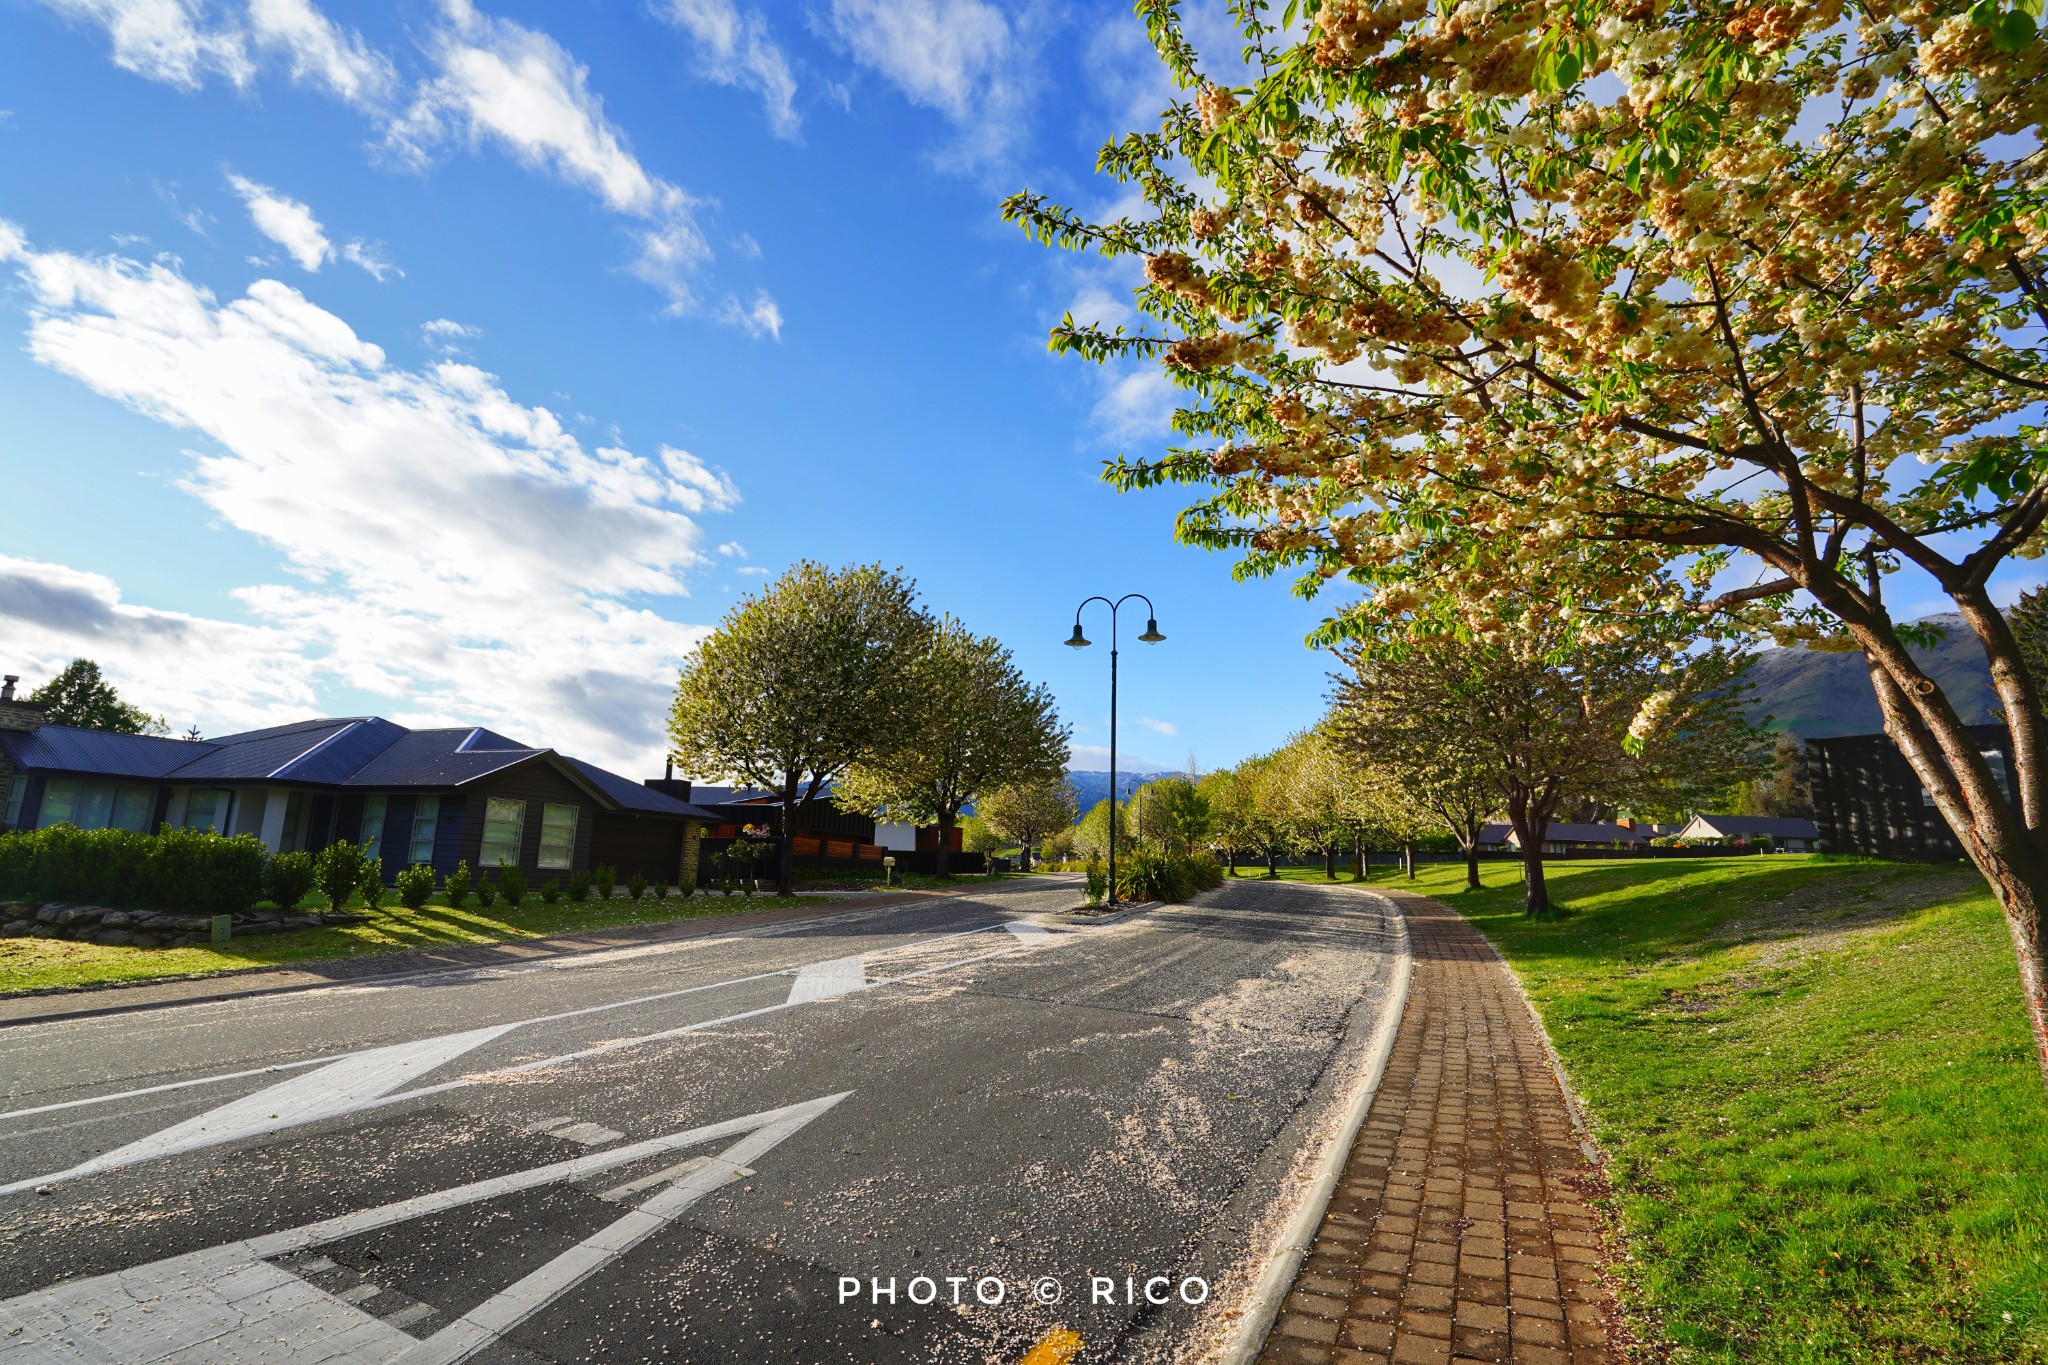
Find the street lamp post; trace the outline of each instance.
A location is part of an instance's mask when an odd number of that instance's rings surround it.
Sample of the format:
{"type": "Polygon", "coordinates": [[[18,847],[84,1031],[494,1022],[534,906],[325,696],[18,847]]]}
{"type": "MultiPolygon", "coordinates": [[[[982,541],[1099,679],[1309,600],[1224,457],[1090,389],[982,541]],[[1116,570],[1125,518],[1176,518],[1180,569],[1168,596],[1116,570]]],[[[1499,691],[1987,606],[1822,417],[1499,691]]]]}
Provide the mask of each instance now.
{"type": "Polygon", "coordinates": [[[1142,643],[1158,643],[1167,638],[1158,630],[1155,609],[1147,596],[1133,592],[1114,601],[1102,596],[1093,596],[1083,601],[1077,609],[1072,635],[1065,643],[1074,648],[1088,647],[1091,643],[1083,634],[1080,619],[1081,611],[1092,602],[1103,602],[1112,613],[1110,752],[1110,796],[1107,906],[1112,908],[1117,904],[1116,851],[1118,795],[1116,761],[1117,736],[1118,612],[1121,606],[1134,598],[1145,603],[1149,615],[1145,632],[1138,637],[1142,643]]]}

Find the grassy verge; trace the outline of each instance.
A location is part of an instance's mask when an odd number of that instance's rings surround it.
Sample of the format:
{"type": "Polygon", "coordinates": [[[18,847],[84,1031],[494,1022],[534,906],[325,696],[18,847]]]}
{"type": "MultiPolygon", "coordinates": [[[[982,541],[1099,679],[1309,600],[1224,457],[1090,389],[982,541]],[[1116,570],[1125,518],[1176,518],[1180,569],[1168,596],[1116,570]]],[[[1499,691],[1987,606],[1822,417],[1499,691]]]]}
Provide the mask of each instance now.
{"type": "Polygon", "coordinates": [[[729,896],[700,893],[694,896],[574,903],[564,900],[550,906],[534,898],[515,911],[501,902],[487,910],[473,902],[454,910],[436,899],[418,912],[394,905],[372,910],[351,906],[370,917],[365,924],[248,938],[217,945],[150,949],[33,938],[0,939],[0,994],[199,975],[259,966],[287,965],[324,959],[435,948],[717,916],[752,910],[831,903],[818,897],[729,896]]]}
{"type": "Polygon", "coordinates": [[[1613,1161],[1616,1210],[1634,1255],[1628,1304],[1648,1331],[1677,1345],[1677,1360],[1725,1362],[2043,1361],[2048,1355],[2048,1102],[2025,1028],[2012,952],[1996,907],[1973,874],[1959,869],[1780,857],[1553,864],[1552,894],[1571,909],[1561,920],[1525,920],[1513,865],[1483,865],[1484,891],[1463,892],[1461,867],[1426,867],[1413,887],[1454,904],[1487,933],[1522,977],[1613,1161]]]}

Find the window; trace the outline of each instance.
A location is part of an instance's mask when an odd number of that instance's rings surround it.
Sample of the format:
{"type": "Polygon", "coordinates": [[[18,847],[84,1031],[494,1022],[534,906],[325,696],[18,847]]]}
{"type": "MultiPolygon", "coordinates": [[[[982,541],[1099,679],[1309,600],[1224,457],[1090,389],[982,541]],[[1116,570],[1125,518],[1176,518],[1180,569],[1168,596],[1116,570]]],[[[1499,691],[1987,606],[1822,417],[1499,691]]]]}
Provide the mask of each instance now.
{"type": "MultiPolygon", "coordinates": [[[[110,782],[91,782],[73,778],[50,778],[47,783],[39,820],[40,828],[68,822],[82,829],[115,828],[146,833],[155,802],[155,788],[117,785],[110,782]]],[[[17,782],[9,803],[8,826],[18,823],[25,780],[17,782]]]]}
{"type": "Polygon", "coordinates": [[[149,832],[149,825],[155,802],[155,792],[150,788],[122,787],[115,794],[110,824],[115,828],[137,832],[149,832]]]}
{"type": "Polygon", "coordinates": [[[381,794],[365,796],[361,821],[359,842],[371,856],[378,856],[382,841],[384,825],[388,802],[388,796],[381,794]]]}
{"type": "Polygon", "coordinates": [[[573,805],[545,804],[538,866],[543,869],[568,869],[572,866],[579,809],[573,805]]]}
{"type": "Polygon", "coordinates": [[[27,776],[17,775],[11,779],[7,802],[5,820],[5,829],[16,830],[19,825],[28,783],[27,776]]]}
{"type": "Polygon", "coordinates": [[[490,798],[487,804],[479,862],[481,869],[491,869],[503,864],[518,866],[523,832],[524,802],[501,798],[490,798]]]}
{"type": "Polygon", "coordinates": [[[72,821],[83,784],[76,779],[52,778],[46,784],[38,827],[45,828],[72,821]]]}
{"type": "Polygon", "coordinates": [[[415,804],[408,855],[408,862],[432,864],[438,822],[439,796],[420,796],[415,804]]]}
{"type": "Polygon", "coordinates": [[[210,789],[192,789],[188,795],[184,823],[185,828],[202,830],[215,828],[220,795],[218,791],[210,789]]]}

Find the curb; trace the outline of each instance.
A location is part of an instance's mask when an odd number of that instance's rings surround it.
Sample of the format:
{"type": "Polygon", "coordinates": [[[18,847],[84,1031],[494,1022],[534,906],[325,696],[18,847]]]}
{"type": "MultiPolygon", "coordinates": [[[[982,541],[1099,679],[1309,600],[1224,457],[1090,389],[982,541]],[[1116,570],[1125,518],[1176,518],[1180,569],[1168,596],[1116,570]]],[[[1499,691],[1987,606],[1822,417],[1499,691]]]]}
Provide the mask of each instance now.
{"type": "MultiPolygon", "coordinates": [[[[440,964],[277,985],[222,989],[172,998],[118,1003],[32,1015],[0,1017],[0,1030],[239,1000],[258,999],[346,987],[379,987],[450,974],[514,967],[591,953],[685,941],[693,937],[716,937],[715,930],[700,934],[655,935],[638,942],[587,944],[551,948],[531,956],[502,961],[486,960],[470,963],[443,960],[440,964]]],[[[742,926],[737,933],[803,919],[818,918],[967,893],[965,888],[941,890],[904,889],[868,900],[823,900],[813,912],[761,925],[742,926]]],[[[82,995],[115,994],[203,979],[173,976],[0,997],[0,1004],[43,996],[53,1000],[70,1000],[82,995]]],[[[537,948],[579,936],[570,934],[549,938],[509,939],[471,946],[486,948],[512,943],[537,948]]],[[[266,965],[209,974],[230,981],[269,972],[298,969],[266,965]]],[[[676,924],[713,924],[725,916],[702,916],[645,926],[656,929],[676,924]]],[[[385,955],[398,959],[430,955],[422,950],[402,950],[385,955]]],[[[314,959],[314,963],[348,959],[314,959]]],[[[756,912],[738,911],[732,917],[756,912]]]]}
{"type": "Polygon", "coordinates": [[[1405,914],[1393,899],[1359,888],[1385,905],[1399,933],[1398,959],[1385,1010],[1368,1046],[1367,1060],[1336,1133],[1328,1146],[1305,1195],[1284,1229],[1237,1322],[1216,1359],[1220,1365],[1251,1365],[1261,1352],[1326,1213],[1353,1146],[1376,1097],[1405,1009],[1413,979],[1414,959],[1405,914]]]}

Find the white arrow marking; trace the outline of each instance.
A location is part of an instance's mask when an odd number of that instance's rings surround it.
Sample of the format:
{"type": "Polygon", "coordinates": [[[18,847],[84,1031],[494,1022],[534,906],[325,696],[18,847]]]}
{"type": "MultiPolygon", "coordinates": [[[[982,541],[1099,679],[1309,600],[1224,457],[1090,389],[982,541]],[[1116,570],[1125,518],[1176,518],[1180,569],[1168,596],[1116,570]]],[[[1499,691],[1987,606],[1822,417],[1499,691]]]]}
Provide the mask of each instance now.
{"type": "Polygon", "coordinates": [[[311,1365],[450,1365],[473,1354],[671,1222],[706,1195],[748,1172],[749,1165],[847,1096],[842,1093],[636,1143],[610,1152],[543,1166],[90,1279],[69,1282],[0,1303],[0,1359],[40,1365],[215,1365],[226,1360],[290,1358],[311,1365]],[[375,1230],[541,1185],[575,1181],[651,1157],[737,1135],[746,1135],[715,1158],[674,1169],[675,1184],[423,1341],[403,1333],[397,1318],[381,1320],[269,1261],[375,1230]]]}
{"type": "Polygon", "coordinates": [[[1034,922],[1018,920],[1007,921],[1004,927],[1013,935],[1019,939],[1028,942],[1051,936],[1049,931],[1043,926],[1034,922]]]}
{"type": "Polygon", "coordinates": [[[833,998],[864,988],[867,984],[863,956],[855,955],[812,964],[802,968],[793,984],[786,1003],[793,1004],[833,998]]]}

